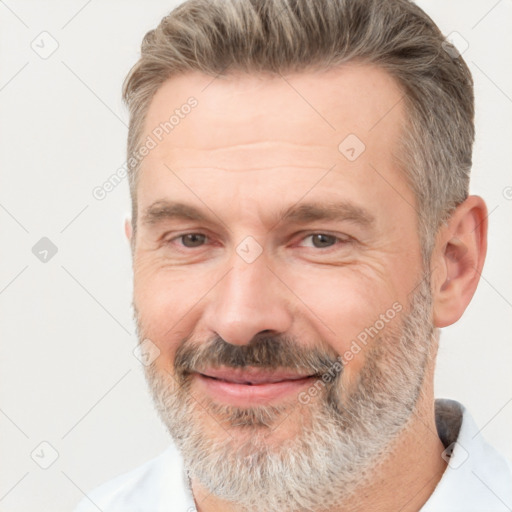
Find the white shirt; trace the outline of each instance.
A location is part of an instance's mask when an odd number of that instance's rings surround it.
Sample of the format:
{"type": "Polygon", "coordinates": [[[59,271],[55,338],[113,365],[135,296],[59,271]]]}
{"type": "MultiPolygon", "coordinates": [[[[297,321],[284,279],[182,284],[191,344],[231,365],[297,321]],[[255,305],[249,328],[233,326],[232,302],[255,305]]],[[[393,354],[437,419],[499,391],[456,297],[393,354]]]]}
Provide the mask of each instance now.
{"type": "MultiPolygon", "coordinates": [[[[439,436],[445,447],[447,467],[433,493],[419,512],[512,512],[512,463],[501,455],[483,439],[472,417],[461,404],[453,400],[437,399],[436,404],[436,423],[439,436]]],[[[172,444],[167,450],[145,464],[102,485],[86,495],[77,506],[75,512],[132,512],[197,512],[183,465],[182,457],[172,444]]]]}

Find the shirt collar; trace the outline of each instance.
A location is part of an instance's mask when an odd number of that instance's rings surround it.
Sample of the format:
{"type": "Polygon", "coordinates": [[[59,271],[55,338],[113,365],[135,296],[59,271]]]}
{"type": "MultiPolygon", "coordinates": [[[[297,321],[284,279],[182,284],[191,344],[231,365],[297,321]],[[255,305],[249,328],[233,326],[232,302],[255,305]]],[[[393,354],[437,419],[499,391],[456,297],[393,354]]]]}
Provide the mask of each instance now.
{"type": "Polygon", "coordinates": [[[447,463],[446,470],[430,498],[420,512],[464,512],[475,511],[495,512],[512,511],[512,465],[483,439],[481,432],[466,408],[454,400],[437,399],[435,404],[436,424],[439,436],[445,448],[442,456],[447,463]]]}

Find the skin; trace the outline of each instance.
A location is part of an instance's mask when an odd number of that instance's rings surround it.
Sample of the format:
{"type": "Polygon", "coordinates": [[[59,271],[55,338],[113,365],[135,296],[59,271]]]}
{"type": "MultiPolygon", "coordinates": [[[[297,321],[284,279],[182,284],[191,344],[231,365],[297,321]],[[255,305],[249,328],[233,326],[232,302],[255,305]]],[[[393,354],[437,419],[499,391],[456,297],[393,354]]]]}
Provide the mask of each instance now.
{"type": "MultiPolygon", "coordinates": [[[[325,72],[295,74],[277,78],[252,75],[213,78],[196,72],[167,80],[154,96],[145,123],[144,138],[192,95],[199,105],[143,159],[138,187],[137,230],[126,222],[126,237],[134,237],[134,302],[147,335],[161,351],[156,363],[159,371],[172,371],[175,350],[185,336],[206,340],[217,334],[230,344],[246,344],[261,331],[291,335],[309,347],[325,342],[340,355],[350,348],[350,342],[398,301],[406,309],[409,294],[424,277],[418,234],[416,201],[394,159],[405,117],[401,89],[387,73],[370,65],[351,64],[325,72]],[[373,221],[367,225],[345,218],[289,222],[282,213],[295,205],[336,203],[342,201],[361,208],[373,221]],[[153,223],[144,222],[144,212],[157,201],[181,202],[205,213],[207,221],[168,217],[153,223]],[[337,148],[348,134],[355,134],[367,147],[352,163],[337,148]],[[235,249],[250,235],[263,251],[252,264],[243,260],[235,249]],[[197,232],[207,236],[204,245],[186,247],[179,236],[197,232]],[[330,247],[315,247],[311,234],[324,233],[334,236],[330,247]]],[[[435,428],[432,360],[418,406],[390,457],[381,465],[373,481],[354,501],[341,504],[339,510],[417,511],[428,500],[447,465],[441,456],[444,449],[435,428]]],[[[471,195],[439,230],[431,260],[434,326],[444,327],[457,321],[467,306],[477,286],[486,251],[486,206],[481,198],[471,195]]],[[[195,480],[191,485],[200,512],[229,511],[237,509],[207,493],[195,480]]],[[[292,436],[300,407],[292,408],[291,413],[267,439],[270,444],[292,436]]],[[[346,366],[343,377],[348,388],[354,385],[365,356],[365,347],[346,366]]],[[[223,429],[211,418],[211,436],[223,436],[223,429]]],[[[192,383],[192,392],[205,393],[196,381],[192,383]]]]}

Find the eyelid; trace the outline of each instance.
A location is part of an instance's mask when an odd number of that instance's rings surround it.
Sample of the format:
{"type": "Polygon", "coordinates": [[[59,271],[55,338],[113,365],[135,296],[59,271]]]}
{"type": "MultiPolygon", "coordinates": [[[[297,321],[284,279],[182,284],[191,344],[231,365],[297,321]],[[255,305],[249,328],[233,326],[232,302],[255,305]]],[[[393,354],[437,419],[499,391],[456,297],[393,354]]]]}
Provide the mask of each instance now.
{"type": "MultiPolygon", "coordinates": [[[[171,237],[169,233],[165,233],[161,238],[162,244],[166,245],[176,241],[188,235],[201,235],[205,237],[205,244],[213,239],[203,230],[188,230],[190,231],[177,232],[172,234],[171,237]]],[[[205,245],[200,245],[198,247],[202,247],[205,245]]],[[[181,244],[184,248],[183,244],[181,244]]]]}
{"type": "Polygon", "coordinates": [[[318,231],[312,231],[301,233],[300,238],[297,243],[298,245],[306,239],[315,235],[324,235],[335,238],[336,240],[335,244],[332,246],[324,248],[326,249],[330,249],[338,245],[346,243],[354,242],[355,240],[354,238],[346,234],[334,233],[327,231],[316,230],[318,231]]]}

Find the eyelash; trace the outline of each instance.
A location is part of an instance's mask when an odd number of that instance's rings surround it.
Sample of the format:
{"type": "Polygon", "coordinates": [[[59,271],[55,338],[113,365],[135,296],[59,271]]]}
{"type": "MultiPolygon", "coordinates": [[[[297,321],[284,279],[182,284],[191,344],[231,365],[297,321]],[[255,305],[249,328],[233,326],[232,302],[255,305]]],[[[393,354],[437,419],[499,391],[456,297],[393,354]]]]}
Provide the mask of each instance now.
{"type": "Polygon", "coordinates": [[[327,247],[322,248],[318,247],[313,247],[309,246],[307,247],[319,250],[324,249],[322,250],[326,251],[334,249],[338,246],[342,246],[353,241],[353,239],[347,235],[339,236],[325,232],[313,232],[309,233],[301,238],[300,242],[303,242],[307,239],[313,237],[317,235],[321,235],[333,238],[335,243],[327,247]]]}
{"type": "MultiPolygon", "coordinates": [[[[305,248],[321,250],[325,252],[333,249],[339,246],[348,244],[354,241],[354,239],[348,235],[338,236],[326,232],[316,231],[303,235],[298,242],[303,242],[307,239],[316,235],[323,235],[334,238],[334,241],[333,245],[323,248],[318,248],[309,246],[305,248]]],[[[166,241],[165,240],[165,245],[169,245],[178,240],[183,241],[183,238],[190,235],[199,235],[205,237],[205,244],[195,247],[187,247],[181,243],[180,247],[184,249],[198,249],[203,247],[211,239],[207,234],[199,232],[187,232],[178,235],[166,241]]]]}
{"type": "MultiPolygon", "coordinates": [[[[191,231],[193,232],[188,232],[179,234],[167,240],[164,239],[164,245],[170,245],[174,243],[176,241],[181,239],[181,240],[185,237],[191,235],[195,235],[204,236],[206,240],[204,241],[207,242],[211,239],[210,238],[206,233],[191,231]]],[[[181,247],[185,249],[194,249],[194,247],[190,248],[188,248],[182,244],[180,244],[181,247]]],[[[204,247],[204,243],[203,245],[196,247],[199,248],[204,247]]]]}

